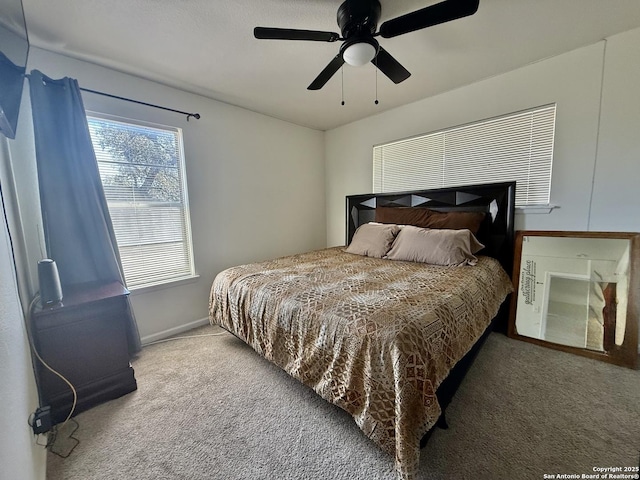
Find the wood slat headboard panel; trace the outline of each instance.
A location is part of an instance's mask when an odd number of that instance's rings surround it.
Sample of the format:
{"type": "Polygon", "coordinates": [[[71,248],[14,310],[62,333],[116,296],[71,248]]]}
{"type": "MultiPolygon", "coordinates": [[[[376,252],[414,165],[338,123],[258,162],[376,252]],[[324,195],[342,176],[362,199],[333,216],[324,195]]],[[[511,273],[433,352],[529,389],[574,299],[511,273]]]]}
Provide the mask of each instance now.
{"type": "Polygon", "coordinates": [[[515,197],[515,181],[490,184],[474,185],[437,189],[387,193],[352,195],[346,197],[346,215],[347,219],[346,236],[346,244],[349,244],[357,228],[361,225],[375,220],[375,210],[378,206],[391,207],[412,207],[427,208],[441,212],[462,211],[486,212],[486,216],[477,237],[486,247],[480,254],[489,255],[499,260],[507,272],[511,275],[513,262],[515,197]]]}

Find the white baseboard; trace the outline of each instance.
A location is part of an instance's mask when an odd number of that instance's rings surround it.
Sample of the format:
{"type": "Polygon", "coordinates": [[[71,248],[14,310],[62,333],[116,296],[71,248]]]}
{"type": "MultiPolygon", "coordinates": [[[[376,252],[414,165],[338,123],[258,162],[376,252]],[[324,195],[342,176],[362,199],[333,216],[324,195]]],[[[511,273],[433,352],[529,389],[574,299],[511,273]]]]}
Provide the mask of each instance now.
{"type": "Polygon", "coordinates": [[[191,322],[156,333],[141,337],[141,342],[143,346],[150,343],[155,341],[164,339],[172,336],[192,329],[201,326],[205,325],[209,323],[209,318],[203,318],[191,322]]]}

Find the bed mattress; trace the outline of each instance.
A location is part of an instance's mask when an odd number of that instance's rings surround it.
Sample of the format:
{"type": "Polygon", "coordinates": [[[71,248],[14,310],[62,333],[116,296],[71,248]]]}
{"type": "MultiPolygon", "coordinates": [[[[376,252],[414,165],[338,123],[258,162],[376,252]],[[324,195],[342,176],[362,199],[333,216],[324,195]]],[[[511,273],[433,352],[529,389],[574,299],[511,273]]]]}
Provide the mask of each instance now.
{"type": "Polygon", "coordinates": [[[227,269],[217,276],[211,288],[209,310],[211,323],[220,325],[244,341],[260,354],[315,391],[325,399],[350,413],[361,430],[383,450],[394,456],[399,478],[412,479],[418,466],[420,438],[436,423],[441,411],[435,392],[452,368],[471,348],[488,326],[505,298],[513,289],[510,279],[497,260],[481,255],[476,266],[448,267],[373,258],[346,253],[344,247],[336,247],[227,269]]]}

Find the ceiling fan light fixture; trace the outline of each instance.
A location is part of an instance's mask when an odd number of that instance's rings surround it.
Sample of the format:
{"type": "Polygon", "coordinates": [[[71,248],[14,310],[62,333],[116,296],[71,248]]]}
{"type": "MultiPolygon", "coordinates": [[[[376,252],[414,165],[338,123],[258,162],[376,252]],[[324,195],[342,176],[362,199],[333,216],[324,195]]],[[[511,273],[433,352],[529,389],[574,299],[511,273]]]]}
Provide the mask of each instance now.
{"type": "Polygon", "coordinates": [[[360,42],[354,43],[345,48],[343,52],[343,58],[346,63],[353,66],[362,66],[370,62],[376,56],[377,48],[369,42],[362,41],[360,42]]]}

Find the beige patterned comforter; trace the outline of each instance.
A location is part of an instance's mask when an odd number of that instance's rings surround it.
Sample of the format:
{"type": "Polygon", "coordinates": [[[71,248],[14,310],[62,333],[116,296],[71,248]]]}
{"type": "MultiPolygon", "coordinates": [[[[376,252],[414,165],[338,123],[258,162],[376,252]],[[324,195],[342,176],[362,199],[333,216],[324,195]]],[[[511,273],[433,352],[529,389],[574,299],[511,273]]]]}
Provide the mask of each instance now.
{"type": "Polygon", "coordinates": [[[314,390],[324,398],[350,413],[362,431],[385,451],[395,456],[398,477],[406,479],[413,477],[419,461],[419,440],[435,423],[441,411],[435,392],[452,367],[465,355],[485,330],[512,288],[509,278],[497,261],[488,257],[480,257],[477,266],[445,267],[372,258],[346,253],[342,246],[231,268],[220,273],[212,285],[209,310],[211,323],[220,325],[242,339],[259,353],[314,390]]]}

